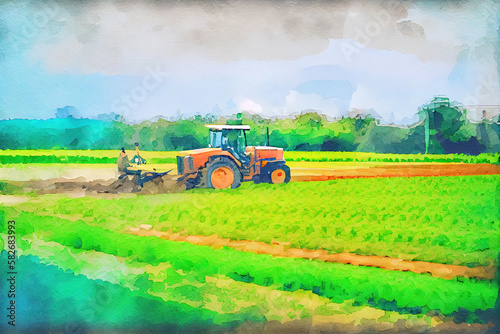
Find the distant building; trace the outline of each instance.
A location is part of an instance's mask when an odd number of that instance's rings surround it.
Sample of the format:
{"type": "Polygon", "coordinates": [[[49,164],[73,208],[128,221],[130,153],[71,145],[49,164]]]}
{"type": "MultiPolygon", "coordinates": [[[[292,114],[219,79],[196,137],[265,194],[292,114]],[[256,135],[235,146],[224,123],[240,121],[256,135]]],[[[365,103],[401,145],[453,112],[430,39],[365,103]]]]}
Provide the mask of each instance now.
{"type": "Polygon", "coordinates": [[[464,105],[464,107],[467,111],[473,121],[492,120],[496,118],[500,113],[500,105],[464,105]]]}

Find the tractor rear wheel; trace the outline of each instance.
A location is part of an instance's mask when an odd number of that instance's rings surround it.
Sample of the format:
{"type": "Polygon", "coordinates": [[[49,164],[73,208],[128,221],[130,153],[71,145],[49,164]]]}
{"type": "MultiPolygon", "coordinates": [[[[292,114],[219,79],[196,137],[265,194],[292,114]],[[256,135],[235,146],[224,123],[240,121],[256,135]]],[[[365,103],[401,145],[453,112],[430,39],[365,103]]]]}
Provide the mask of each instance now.
{"type": "Polygon", "coordinates": [[[274,169],[270,174],[270,183],[276,184],[287,183],[290,181],[291,177],[290,169],[289,167],[285,165],[281,165],[274,169]]]}
{"type": "Polygon", "coordinates": [[[206,169],[207,171],[207,188],[224,189],[230,187],[233,189],[239,187],[241,183],[241,174],[237,167],[235,163],[228,159],[221,158],[217,158],[208,164],[206,169]]]}
{"type": "Polygon", "coordinates": [[[187,179],[185,183],[186,187],[186,190],[197,188],[205,188],[206,186],[205,168],[200,168],[197,173],[195,177],[187,179]]]}

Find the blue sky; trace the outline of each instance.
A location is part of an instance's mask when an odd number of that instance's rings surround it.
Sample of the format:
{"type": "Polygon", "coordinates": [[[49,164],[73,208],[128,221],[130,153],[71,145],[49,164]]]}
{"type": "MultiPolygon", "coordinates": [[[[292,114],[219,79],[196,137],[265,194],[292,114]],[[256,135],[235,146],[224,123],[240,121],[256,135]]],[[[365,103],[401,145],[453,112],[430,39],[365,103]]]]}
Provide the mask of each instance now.
{"type": "Polygon", "coordinates": [[[37,2],[7,1],[0,4],[0,118],[52,118],[59,107],[75,106],[84,117],[113,112],[135,121],[162,115],[166,117],[213,113],[226,114],[244,110],[268,116],[284,116],[312,109],[333,117],[339,117],[354,109],[373,109],[386,120],[393,119],[400,123],[411,123],[419,106],[430,101],[434,95],[443,94],[466,105],[499,104],[498,55],[499,51],[499,16],[495,1],[475,1],[434,1],[268,2],[143,2],[110,1],[88,4],[60,1],[43,1],[37,2]]]}

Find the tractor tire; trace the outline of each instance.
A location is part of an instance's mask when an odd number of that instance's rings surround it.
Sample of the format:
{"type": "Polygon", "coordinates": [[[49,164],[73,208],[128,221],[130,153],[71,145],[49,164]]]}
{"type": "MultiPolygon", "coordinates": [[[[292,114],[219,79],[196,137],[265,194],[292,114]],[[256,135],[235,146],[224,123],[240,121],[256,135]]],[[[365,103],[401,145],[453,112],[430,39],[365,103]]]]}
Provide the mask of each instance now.
{"type": "Polygon", "coordinates": [[[236,188],[240,186],[242,177],[240,172],[236,164],[228,158],[216,158],[207,164],[206,169],[206,184],[207,188],[224,189],[230,187],[232,189],[236,188]]]}
{"type": "Polygon", "coordinates": [[[207,187],[206,180],[205,170],[204,168],[200,168],[197,173],[196,177],[187,179],[185,183],[186,187],[186,190],[188,190],[196,188],[205,188],[207,187]]]}
{"type": "Polygon", "coordinates": [[[261,176],[259,175],[255,175],[252,177],[252,181],[255,183],[253,184],[257,184],[262,183],[261,176]]]}
{"type": "Polygon", "coordinates": [[[186,190],[190,190],[195,188],[197,187],[199,182],[198,183],[197,177],[192,178],[188,179],[185,182],[186,190]]]}
{"type": "Polygon", "coordinates": [[[290,182],[291,176],[290,168],[286,165],[282,164],[284,165],[279,165],[268,171],[267,178],[269,183],[273,184],[277,184],[286,183],[290,182]]]}

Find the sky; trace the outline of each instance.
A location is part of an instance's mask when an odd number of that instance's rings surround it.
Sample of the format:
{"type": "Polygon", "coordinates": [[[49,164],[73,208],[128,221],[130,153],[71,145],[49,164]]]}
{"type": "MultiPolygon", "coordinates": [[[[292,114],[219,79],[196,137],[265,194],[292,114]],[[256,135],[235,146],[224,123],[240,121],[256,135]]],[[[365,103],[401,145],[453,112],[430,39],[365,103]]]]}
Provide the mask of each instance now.
{"type": "Polygon", "coordinates": [[[417,109],[439,94],[468,106],[470,119],[480,119],[479,105],[499,105],[500,21],[497,0],[390,1],[364,0],[340,1],[187,1],[16,1],[0,0],[0,119],[19,118],[53,119],[58,107],[75,106],[83,118],[114,112],[131,121],[150,119],[160,115],[167,118],[209,114],[226,115],[246,111],[268,117],[293,115],[308,110],[315,110],[333,118],[345,116],[352,110],[373,110],[387,122],[409,124],[415,121],[417,109]]]}

